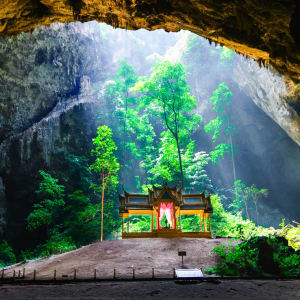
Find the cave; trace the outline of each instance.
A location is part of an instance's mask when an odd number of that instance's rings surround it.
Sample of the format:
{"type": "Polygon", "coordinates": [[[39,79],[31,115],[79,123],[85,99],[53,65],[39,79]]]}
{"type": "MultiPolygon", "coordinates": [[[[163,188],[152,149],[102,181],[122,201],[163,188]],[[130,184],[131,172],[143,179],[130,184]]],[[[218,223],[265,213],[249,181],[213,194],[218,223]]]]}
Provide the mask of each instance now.
{"type": "MultiPolygon", "coordinates": [[[[222,275],[250,278],[244,289],[251,288],[251,278],[272,276],[276,279],[288,277],[286,298],[298,297],[296,286],[299,282],[300,248],[299,233],[300,211],[299,201],[300,193],[300,85],[299,5],[296,0],[278,1],[164,1],[24,1],[15,2],[8,0],[0,3],[0,266],[5,284],[25,279],[25,267],[27,280],[67,280],[108,280],[108,286],[101,287],[107,297],[121,297],[112,292],[111,280],[128,278],[128,267],[133,280],[137,277],[152,279],[158,274],[169,281],[169,266],[180,267],[180,262],[173,257],[179,247],[187,250],[186,269],[201,268],[208,285],[217,279],[220,289],[202,294],[214,299],[223,287],[222,275]],[[168,240],[122,240],[123,225],[119,215],[119,200],[129,192],[139,197],[166,184],[191,195],[204,195],[203,199],[212,199],[211,232],[199,235],[211,238],[177,238],[189,232],[205,231],[199,218],[192,215],[176,217],[182,234],[168,240]],[[243,267],[236,262],[228,274],[207,254],[215,247],[230,242],[238,248],[253,247],[256,254],[248,259],[256,262],[243,267]],[[101,192],[105,176],[93,161],[97,136],[102,129],[110,132],[116,173],[101,192]],[[60,254],[79,268],[61,263],[60,254]],[[178,123],[167,123],[176,121],[174,107],[178,109],[178,123]],[[101,268],[111,276],[101,278],[101,268]],[[81,256],[90,258],[90,265],[81,260],[81,256]],[[50,260],[55,261],[55,276],[50,260]],[[170,101],[179,101],[172,109],[170,101]],[[149,250],[153,243],[158,251],[149,250]],[[203,252],[203,257],[193,254],[203,252]],[[142,269],[152,270],[152,275],[142,269]]],[[[134,232],[149,232],[154,220],[140,212],[130,218],[126,210],[122,212],[134,232]]],[[[280,286],[275,279],[273,285],[255,283],[252,288],[257,290],[252,296],[258,296],[261,290],[267,299],[273,299],[280,286]]],[[[140,285],[137,289],[145,289],[149,297],[155,295],[166,296],[164,282],[157,287],[140,285]]],[[[180,279],[176,289],[171,288],[170,295],[184,298],[188,282],[180,279]]],[[[227,290],[229,299],[235,292],[244,297],[242,285],[232,281],[227,290]]],[[[192,297],[198,297],[196,288],[190,290],[192,297]]],[[[135,294],[128,293],[126,297],[139,297],[135,294]]],[[[42,288],[36,293],[43,295],[42,288]]]]}

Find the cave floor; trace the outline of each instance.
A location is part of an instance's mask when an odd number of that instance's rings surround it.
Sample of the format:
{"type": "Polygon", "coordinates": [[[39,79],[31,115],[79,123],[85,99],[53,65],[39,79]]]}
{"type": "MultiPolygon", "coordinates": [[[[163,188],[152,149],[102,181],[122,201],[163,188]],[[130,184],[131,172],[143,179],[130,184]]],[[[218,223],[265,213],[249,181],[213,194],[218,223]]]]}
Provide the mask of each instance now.
{"type": "Polygon", "coordinates": [[[0,299],[154,299],[152,298],[162,299],[257,299],[261,300],[266,299],[300,299],[300,280],[240,280],[218,280],[214,282],[193,282],[182,284],[175,280],[143,281],[130,281],[120,282],[112,281],[89,283],[75,283],[63,284],[41,285],[19,285],[6,284],[0,285],[0,299]]]}
{"type": "Polygon", "coordinates": [[[14,269],[17,278],[20,270],[21,276],[25,267],[25,280],[33,280],[34,269],[36,272],[36,280],[50,280],[54,278],[54,273],[56,269],[56,280],[74,278],[74,269],[76,269],[76,275],[77,279],[93,279],[95,268],[97,279],[113,279],[114,269],[116,270],[116,279],[131,279],[134,267],[136,279],[152,278],[152,268],[154,268],[155,278],[173,278],[173,268],[181,268],[181,257],[178,256],[178,250],[185,250],[184,265],[185,268],[200,268],[205,271],[208,268],[213,268],[217,262],[212,248],[222,244],[228,244],[231,240],[227,238],[210,239],[206,238],[147,238],[137,239],[113,240],[108,240],[101,242],[97,242],[69,252],[45,258],[33,260],[24,263],[11,266],[5,268],[4,278],[12,278],[14,269]]]}

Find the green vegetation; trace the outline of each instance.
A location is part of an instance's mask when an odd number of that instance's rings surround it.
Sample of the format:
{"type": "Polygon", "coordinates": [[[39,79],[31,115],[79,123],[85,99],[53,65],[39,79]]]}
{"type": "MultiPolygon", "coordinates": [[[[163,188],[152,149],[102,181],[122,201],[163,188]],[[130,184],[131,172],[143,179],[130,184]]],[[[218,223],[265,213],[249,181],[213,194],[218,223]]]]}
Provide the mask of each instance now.
{"type": "Polygon", "coordinates": [[[0,267],[4,267],[4,266],[16,263],[16,257],[11,246],[10,246],[6,240],[3,240],[0,245],[0,267]]]}
{"type": "MultiPolygon", "coordinates": [[[[121,226],[118,211],[118,193],[123,187],[131,191],[144,192],[153,184],[160,185],[166,181],[170,184],[180,184],[187,193],[207,191],[213,193],[211,198],[214,212],[211,217],[212,236],[229,237],[242,240],[238,246],[221,246],[213,249],[220,259],[216,269],[206,269],[206,274],[237,275],[249,274],[256,276],[266,273],[258,260],[261,244],[267,244],[273,249],[275,269],[283,276],[299,274],[299,252],[293,252],[276,235],[286,238],[293,249],[299,249],[300,225],[285,225],[283,221],[279,230],[273,230],[260,226],[263,197],[268,197],[268,190],[249,183],[245,183],[237,177],[235,163],[236,148],[234,144],[235,129],[231,103],[233,93],[222,77],[224,73],[231,70],[234,63],[235,53],[223,47],[209,48],[207,41],[191,35],[182,56],[181,62],[158,61],[153,67],[150,73],[140,77],[135,71],[132,65],[123,60],[113,76],[109,77],[104,84],[96,86],[101,109],[97,114],[98,128],[94,138],[86,148],[87,157],[70,154],[62,158],[63,170],[39,170],[40,182],[32,208],[26,219],[28,230],[38,237],[35,247],[31,249],[23,249],[18,256],[18,260],[23,260],[65,252],[96,241],[118,236],[121,226]],[[208,88],[209,94],[208,98],[212,108],[210,117],[205,119],[196,108],[202,98],[198,96],[202,83],[209,74],[217,71],[222,79],[208,88]],[[216,182],[211,174],[217,164],[222,165],[227,158],[232,166],[233,187],[224,187],[216,182]],[[212,145],[204,145],[203,137],[212,142],[212,145]],[[216,70],[212,70],[212,62],[216,62],[216,70]],[[202,125],[202,118],[209,121],[202,125]]],[[[150,218],[145,216],[132,216],[130,220],[130,232],[150,231],[150,218]]],[[[2,266],[17,262],[12,248],[5,240],[0,245],[0,262],[2,266]]],[[[182,216],[182,231],[198,231],[200,227],[199,216],[182,216]]]]}
{"type": "Polygon", "coordinates": [[[216,164],[218,160],[224,158],[225,153],[231,153],[232,164],[234,183],[236,180],[236,172],[234,156],[234,148],[232,139],[232,135],[235,129],[231,124],[231,120],[232,116],[228,110],[228,107],[230,107],[232,94],[229,89],[223,81],[213,93],[213,96],[209,100],[212,104],[212,108],[215,112],[217,116],[207,124],[206,124],[204,128],[205,132],[213,134],[212,139],[214,144],[218,138],[222,137],[228,141],[219,144],[215,146],[214,150],[210,152],[212,163],[216,164]]]}
{"type": "Polygon", "coordinates": [[[101,241],[103,240],[104,208],[104,197],[105,189],[108,185],[114,188],[118,183],[118,178],[117,173],[119,169],[119,164],[115,155],[114,156],[114,152],[117,148],[112,138],[112,133],[111,129],[104,125],[97,128],[97,137],[93,139],[93,144],[95,148],[91,150],[92,155],[96,157],[94,162],[90,165],[90,169],[100,174],[101,178],[101,186],[93,184],[92,186],[95,191],[102,190],[101,207],[101,241]]]}
{"type": "Polygon", "coordinates": [[[238,180],[234,182],[234,192],[235,198],[233,201],[232,206],[235,212],[239,212],[243,214],[248,219],[254,219],[253,217],[251,218],[250,215],[253,215],[253,209],[255,212],[255,219],[257,223],[259,222],[258,202],[261,197],[267,197],[268,195],[268,190],[266,189],[260,189],[254,184],[248,187],[241,181],[243,180],[238,180]]]}
{"type": "Polygon", "coordinates": [[[218,257],[218,261],[216,267],[214,268],[214,272],[219,275],[234,276],[261,276],[265,274],[272,274],[278,276],[300,276],[300,254],[286,244],[286,240],[275,235],[268,237],[254,237],[242,243],[235,246],[229,245],[223,245],[214,248],[214,251],[218,257]]]}
{"type": "MultiPolygon", "coordinates": [[[[142,101],[144,107],[151,103],[152,109],[156,111],[163,122],[164,126],[168,131],[163,133],[164,143],[168,145],[164,154],[168,156],[174,154],[174,147],[177,152],[178,158],[181,186],[184,187],[184,181],[182,151],[183,144],[187,144],[186,150],[194,147],[188,139],[194,128],[200,122],[201,118],[195,114],[189,114],[196,106],[196,102],[194,98],[190,93],[190,89],[185,80],[186,74],[183,67],[180,63],[174,64],[166,61],[154,65],[153,72],[149,77],[142,78],[136,85],[135,90],[143,93],[142,101]]],[[[171,161],[166,162],[168,165],[166,169],[171,166],[178,169],[174,163],[178,160],[173,156],[171,161]]],[[[161,165],[156,165],[158,168],[151,173],[159,173],[164,172],[161,165]]],[[[169,171],[169,179],[172,177],[169,171]]]]}

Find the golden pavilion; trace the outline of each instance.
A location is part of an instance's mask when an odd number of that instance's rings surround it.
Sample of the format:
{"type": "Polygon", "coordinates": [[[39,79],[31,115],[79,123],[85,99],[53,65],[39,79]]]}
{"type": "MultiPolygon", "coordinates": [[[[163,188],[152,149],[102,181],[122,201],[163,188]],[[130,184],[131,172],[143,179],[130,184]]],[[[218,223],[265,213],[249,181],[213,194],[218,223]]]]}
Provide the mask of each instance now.
{"type": "Polygon", "coordinates": [[[122,218],[122,239],[133,238],[169,238],[182,237],[205,238],[211,238],[211,233],[210,214],[214,212],[211,203],[210,194],[206,197],[205,191],[200,194],[183,194],[181,189],[177,190],[177,186],[170,187],[165,183],[162,188],[153,185],[152,190],[148,188],[148,194],[136,194],[124,192],[124,196],[119,195],[119,213],[122,218]],[[130,215],[147,215],[151,216],[151,230],[144,232],[130,232],[130,215]],[[199,215],[200,231],[183,232],[181,229],[181,215],[199,215]],[[164,225],[162,222],[164,215],[166,217],[164,225]]]}

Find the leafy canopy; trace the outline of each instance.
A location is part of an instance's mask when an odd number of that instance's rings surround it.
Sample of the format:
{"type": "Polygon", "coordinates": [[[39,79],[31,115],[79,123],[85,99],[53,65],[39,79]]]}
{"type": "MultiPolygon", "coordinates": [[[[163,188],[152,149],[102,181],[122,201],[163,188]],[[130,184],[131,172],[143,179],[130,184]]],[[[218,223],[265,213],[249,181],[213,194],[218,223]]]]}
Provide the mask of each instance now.
{"type": "Polygon", "coordinates": [[[64,196],[64,186],[59,184],[58,183],[58,179],[54,178],[49,174],[44,171],[40,170],[39,172],[42,177],[42,180],[39,186],[39,188],[36,192],[42,199],[41,201],[33,206],[34,210],[30,213],[26,220],[27,220],[27,227],[30,231],[38,228],[42,226],[49,226],[53,227],[56,223],[56,219],[60,214],[61,208],[65,205],[64,196]]]}
{"type": "Polygon", "coordinates": [[[116,174],[119,169],[119,164],[116,157],[114,153],[117,149],[117,148],[112,138],[112,130],[108,126],[104,125],[98,127],[97,132],[97,136],[93,139],[93,143],[94,147],[91,151],[91,153],[95,158],[94,162],[90,165],[90,169],[102,175],[105,184],[110,183],[113,185],[118,185],[118,178],[116,174]]]}

